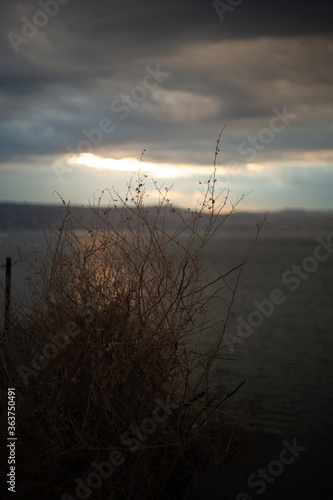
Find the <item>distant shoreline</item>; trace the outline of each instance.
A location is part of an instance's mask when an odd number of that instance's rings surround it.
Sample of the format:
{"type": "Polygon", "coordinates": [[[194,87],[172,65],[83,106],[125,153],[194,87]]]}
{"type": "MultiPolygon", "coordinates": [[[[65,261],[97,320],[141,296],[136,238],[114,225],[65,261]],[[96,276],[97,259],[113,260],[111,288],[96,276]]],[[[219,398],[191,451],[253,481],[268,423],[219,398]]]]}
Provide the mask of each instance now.
{"type": "MultiPolygon", "coordinates": [[[[53,228],[57,228],[65,213],[66,207],[62,205],[57,206],[51,205],[30,205],[10,203],[0,203],[0,232],[5,233],[10,231],[41,230],[41,223],[49,225],[53,228]]],[[[274,212],[270,212],[263,228],[263,233],[282,231],[295,231],[299,232],[320,231],[328,232],[333,231],[333,211],[319,211],[289,210],[274,212]]],[[[255,231],[257,223],[261,223],[265,212],[236,212],[226,219],[222,229],[235,234],[239,231],[255,231]]],[[[88,224],[91,219],[91,209],[87,207],[72,206],[70,210],[83,220],[83,224],[88,224]]],[[[179,224],[179,219],[173,215],[169,209],[165,208],[165,229],[175,229],[179,224]]],[[[119,217],[114,217],[116,213],[116,209],[111,209],[110,213],[114,218],[115,225],[119,217]]],[[[153,214],[156,209],[153,205],[145,209],[153,214]]],[[[74,221],[73,228],[78,229],[82,228],[79,222],[74,221]]],[[[182,212],[188,216],[189,212],[183,209],[176,209],[182,212]]],[[[220,217],[225,216],[221,213],[220,217]]]]}

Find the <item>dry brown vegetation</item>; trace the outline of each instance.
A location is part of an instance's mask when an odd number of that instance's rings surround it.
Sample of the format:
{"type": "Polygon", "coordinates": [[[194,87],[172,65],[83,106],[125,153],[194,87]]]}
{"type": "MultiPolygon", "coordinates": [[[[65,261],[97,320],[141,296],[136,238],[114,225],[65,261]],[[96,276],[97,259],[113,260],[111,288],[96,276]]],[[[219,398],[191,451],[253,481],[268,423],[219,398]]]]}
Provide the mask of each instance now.
{"type": "MultiPolygon", "coordinates": [[[[79,232],[72,229],[74,216],[68,204],[62,226],[56,230],[45,230],[49,248],[46,256],[22,255],[31,265],[31,300],[26,309],[13,309],[10,329],[1,339],[1,393],[4,400],[7,387],[15,387],[17,394],[17,489],[19,498],[91,498],[75,494],[76,478],[86,479],[95,470],[92,464],[106,461],[112,451],[118,450],[124,459],[97,488],[90,488],[93,499],[186,499],[197,476],[206,469],[231,458],[243,449],[238,426],[226,413],[227,402],[210,392],[209,381],[216,360],[222,356],[222,339],[229,325],[229,318],[238,283],[246,260],[227,274],[234,279],[226,284],[226,275],[216,270],[214,282],[229,293],[225,317],[214,344],[207,349],[202,348],[201,340],[212,325],[204,310],[212,297],[205,261],[210,242],[223,223],[235,210],[235,204],[227,212],[228,192],[215,193],[216,169],[215,163],[212,175],[207,182],[205,197],[197,210],[185,212],[172,207],[168,192],[155,184],[160,199],[154,212],[145,208],[145,177],[140,175],[125,197],[105,192],[92,208],[93,223],[79,232]],[[164,421],[150,421],[158,401],[171,405],[164,421]],[[165,214],[171,211],[179,220],[178,230],[165,230],[165,214]],[[135,426],[141,429],[143,436],[129,444],[123,436],[135,426]],[[104,208],[107,195],[110,195],[109,208],[104,208]],[[117,222],[112,217],[116,205],[117,222]]],[[[6,436],[5,427],[0,434],[6,436]]]]}

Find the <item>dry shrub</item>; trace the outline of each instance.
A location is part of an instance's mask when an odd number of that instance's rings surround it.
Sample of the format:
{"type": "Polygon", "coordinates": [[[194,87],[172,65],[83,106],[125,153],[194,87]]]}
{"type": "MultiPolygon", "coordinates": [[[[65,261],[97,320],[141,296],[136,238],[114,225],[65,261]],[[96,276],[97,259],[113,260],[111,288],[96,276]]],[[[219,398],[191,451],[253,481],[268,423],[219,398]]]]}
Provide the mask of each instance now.
{"type": "MultiPolygon", "coordinates": [[[[2,337],[1,393],[4,400],[7,387],[15,387],[17,394],[17,489],[20,498],[75,498],[76,477],[84,480],[94,469],[92,464],[107,460],[112,450],[118,450],[126,459],[92,491],[92,498],[147,499],[187,498],[196,475],[240,452],[239,429],[224,411],[223,401],[209,392],[209,377],[213,370],[215,361],[221,357],[223,336],[227,329],[238,282],[246,260],[227,274],[234,276],[225,317],[215,341],[205,350],[200,343],[213,324],[205,314],[205,308],[212,298],[205,260],[210,242],[223,223],[235,210],[237,203],[226,212],[228,193],[215,193],[216,163],[207,184],[204,199],[195,211],[186,211],[173,208],[168,191],[155,184],[159,197],[158,206],[145,207],[145,177],[139,174],[136,187],[129,186],[126,197],[114,196],[107,190],[91,209],[91,221],[79,220],[68,204],[61,228],[45,230],[48,246],[46,256],[22,255],[29,263],[33,272],[31,301],[26,308],[12,312],[10,331],[2,337]],[[123,435],[152,417],[157,400],[173,405],[164,422],[158,422],[152,430],[130,446],[124,443],[123,435]],[[110,201],[105,209],[105,196],[110,194],[110,201]],[[83,230],[74,230],[79,221],[83,230]],[[168,231],[166,222],[176,228],[168,231]]],[[[226,286],[225,276],[217,269],[213,285],[226,286]]]]}

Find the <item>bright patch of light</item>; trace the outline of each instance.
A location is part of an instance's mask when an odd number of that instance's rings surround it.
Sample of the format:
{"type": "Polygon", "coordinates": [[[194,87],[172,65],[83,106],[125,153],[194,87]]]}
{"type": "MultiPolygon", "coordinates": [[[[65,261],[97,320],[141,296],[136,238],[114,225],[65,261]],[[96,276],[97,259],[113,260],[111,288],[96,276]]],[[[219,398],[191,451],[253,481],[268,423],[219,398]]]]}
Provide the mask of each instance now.
{"type": "Polygon", "coordinates": [[[253,163],[248,163],[246,166],[247,170],[252,171],[263,171],[265,167],[264,165],[261,165],[253,163]]]}
{"type": "Polygon", "coordinates": [[[142,173],[146,172],[155,178],[162,178],[164,179],[171,178],[191,177],[193,174],[209,176],[212,172],[212,166],[201,166],[186,164],[177,165],[164,163],[158,163],[140,162],[134,158],[125,158],[118,160],[110,158],[102,158],[92,154],[83,154],[76,157],[71,157],[68,161],[69,164],[76,165],[83,165],[94,168],[105,169],[127,172],[136,172],[140,169],[142,173]]]}

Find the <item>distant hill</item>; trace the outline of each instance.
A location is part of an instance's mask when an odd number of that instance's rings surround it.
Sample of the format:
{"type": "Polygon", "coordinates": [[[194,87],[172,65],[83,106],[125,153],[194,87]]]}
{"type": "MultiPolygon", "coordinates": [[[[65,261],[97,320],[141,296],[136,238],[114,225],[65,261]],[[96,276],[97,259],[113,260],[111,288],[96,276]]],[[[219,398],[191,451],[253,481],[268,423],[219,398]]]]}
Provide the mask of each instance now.
{"type": "MultiPolygon", "coordinates": [[[[41,223],[50,225],[53,228],[58,228],[65,213],[66,207],[61,205],[57,206],[13,204],[14,203],[0,203],[0,232],[5,233],[8,231],[21,230],[33,230],[41,228],[41,223]]],[[[333,211],[327,212],[308,212],[304,210],[287,210],[279,212],[271,212],[265,224],[265,230],[282,231],[333,231],[333,211]]],[[[263,213],[241,212],[237,212],[226,220],[224,227],[231,231],[238,231],[255,229],[257,224],[261,222],[263,217],[263,213]]],[[[78,221],[74,220],[73,227],[77,229],[82,227],[80,219],[87,225],[92,219],[92,211],[87,207],[72,206],[71,209],[78,221]]],[[[179,220],[168,208],[164,209],[165,226],[170,229],[180,224],[179,220]]],[[[111,209],[109,217],[112,218],[115,224],[119,222],[119,217],[115,211],[111,209]]],[[[156,212],[156,207],[149,207],[146,212],[153,216],[156,212]]],[[[183,215],[189,217],[189,212],[185,210],[180,210],[183,215]]]]}

